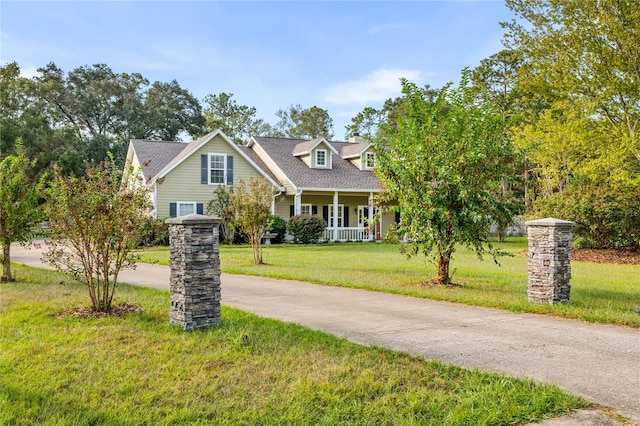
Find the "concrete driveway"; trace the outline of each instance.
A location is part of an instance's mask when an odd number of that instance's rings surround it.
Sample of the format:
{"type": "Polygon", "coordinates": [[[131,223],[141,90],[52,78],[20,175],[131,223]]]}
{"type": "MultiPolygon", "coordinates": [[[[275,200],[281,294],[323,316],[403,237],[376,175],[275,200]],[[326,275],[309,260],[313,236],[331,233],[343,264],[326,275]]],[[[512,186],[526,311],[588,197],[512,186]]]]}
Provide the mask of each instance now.
{"type": "MultiPolygon", "coordinates": [[[[340,336],[364,345],[377,345],[465,367],[506,374],[515,377],[527,377],[539,382],[550,383],[593,402],[613,408],[617,412],[640,424],[640,330],[617,326],[594,324],[539,315],[517,314],[504,311],[366,291],[316,285],[302,282],[222,274],[222,303],[264,316],[292,322],[340,336]]],[[[169,267],[141,264],[134,270],[122,271],[120,281],[168,291],[169,267]]],[[[579,413],[574,416],[543,423],[550,425],[603,425],[616,423],[597,413],[579,413]]],[[[17,245],[12,245],[12,261],[38,267],[47,267],[40,260],[40,250],[27,250],[17,245]]]]}

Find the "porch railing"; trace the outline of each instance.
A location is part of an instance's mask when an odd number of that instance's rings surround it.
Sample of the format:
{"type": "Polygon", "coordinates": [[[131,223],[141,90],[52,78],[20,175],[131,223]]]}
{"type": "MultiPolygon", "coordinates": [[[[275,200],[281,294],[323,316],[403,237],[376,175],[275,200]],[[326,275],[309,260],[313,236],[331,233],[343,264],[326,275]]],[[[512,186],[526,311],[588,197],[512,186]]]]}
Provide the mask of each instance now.
{"type": "MultiPolygon", "coordinates": [[[[338,236],[337,241],[343,242],[346,241],[364,241],[369,240],[369,233],[367,228],[357,227],[344,227],[342,228],[338,228],[338,236]]],[[[323,238],[327,241],[336,241],[334,237],[334,228],[325,228],[323,238]]]]}

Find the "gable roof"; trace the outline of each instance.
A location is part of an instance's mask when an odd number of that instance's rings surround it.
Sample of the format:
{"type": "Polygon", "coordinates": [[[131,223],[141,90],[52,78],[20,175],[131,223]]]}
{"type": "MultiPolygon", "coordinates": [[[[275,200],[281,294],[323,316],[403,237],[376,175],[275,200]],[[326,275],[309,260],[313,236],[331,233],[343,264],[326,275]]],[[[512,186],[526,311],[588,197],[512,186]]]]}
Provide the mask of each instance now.
{"type": "Polygon", "coordinates": [[[159,141],[133,139],[131,143],[138,159],[141,163],[143,176],[145,181],[149,182],[186,147],[186,143],[179,142],[159,141]]]}
{"type": "Polygon", "coordinates": [[[367,150],[372,144],[364,142],[360,142],[358,143],[349,143],[345,145],[341,148],[340,154],[343,159],[348,159],[357,157],[361,156],[363,152],[367,150]]]}
{"type": "Polygon", "coordinates": [[[189,143],[175,142],[164,142],[152,141],[132,140],[131,143],[134,147],[138,159],[143,165],[143,174],[148,184],[155,184],[156,180],[165,176],[179,165],[200,148],[218,135],[242,157],[276,187],[281,187],[281,185],[275,177],[269,170],[261,159],[254,153],[249,153],[247,147],[241,147],[237,145],[226,136],[223,132],[218,129],[195,140],[189,143]],[[142,151],[137,151],[139,147],[142,151]]]}
{"type": "MultiPolygon", "coordinates": [[[[293,154],[297,146],[317,146],[317,140],[310,141],[295,139],[255,136],[249,142],[248,147],[258,144],[264,151],[286,175],[292,184],[299,190],[332,190],[355,191],[377,192],[381,189],[379,180],[372,171],[361,170],[348,160],[344,159],[338,155],[333,160],[332,169],[318,169],[310,168],[299,158],[293,154]]],[[[328,146],[337,154],[349,145],[354,145],[346,142],[325,141],[328,146]]]]}
{"type": "Polygon", "coordinates": [[[330,144],[323,138],[315,138],[317,139],[299,141],[294,147],[292,154],[297,157],[303,155],[310,155],[313,149],[314,149],[320,144],[324,142],[331,150],[334,154],[338,155],[338,153],[334,147],[330,144]]]}

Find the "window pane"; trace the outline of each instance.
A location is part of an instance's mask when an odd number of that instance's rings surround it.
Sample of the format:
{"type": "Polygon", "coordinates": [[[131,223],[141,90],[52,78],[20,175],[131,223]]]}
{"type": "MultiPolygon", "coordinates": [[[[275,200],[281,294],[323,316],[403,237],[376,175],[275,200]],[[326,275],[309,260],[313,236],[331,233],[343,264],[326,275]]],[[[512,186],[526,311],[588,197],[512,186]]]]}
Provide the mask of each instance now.
{"type": "Polygon", "coordinates": [[[307,215],[311,215],[312,214],[311,209],[311,205],[309,204],[302,204],[301,207],[301,214],[307,215]]]}
{"type": "Polygon", "coordinates": [[[194,208],[194,204],[190,203],[178,203],[178,216],[182,216],[191,214],[195,213],[194,208]]]}
{"type": "Polygon", "coordinates": [[[210,155],[210,183],[215,184],[224,184],[225,166],[225,155],[210,155]]]}
{"type": "Polygon", "coordinates": [[[316,153],[316,165],[321,166],[325,166],[326,164],[326,152],[323,150],[317,150],[316,153]]]}
{"type": "Polygon", "coordinates": [[[375,154],[373,153],[367,153],[366,156],[366,167],[369,168],[374,168],[375,164],[375,154]]]}

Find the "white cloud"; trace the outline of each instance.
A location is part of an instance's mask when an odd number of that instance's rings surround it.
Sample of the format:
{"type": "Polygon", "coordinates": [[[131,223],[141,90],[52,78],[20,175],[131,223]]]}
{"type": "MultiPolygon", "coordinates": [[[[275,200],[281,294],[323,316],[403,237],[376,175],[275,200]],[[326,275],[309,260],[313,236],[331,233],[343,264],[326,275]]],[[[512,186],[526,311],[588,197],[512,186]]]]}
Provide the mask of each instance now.
{"type": "Polygon", "coordinates": [[[37,70],[38,67],[33,66],[29,66],[27,67],[21,67],[20,72],[21,77],[28,78],[30,79],[39,75],[39,73],[37,70]]]}
{"type": "Polygon", "coordinates": [[[324,99],[328,102],[341,105],[364,105],[374,103],[383,102],[387,99],[399,95],[401,91],[400,78],[404,77],[409,80],[415,82],[422,79],[424,75],[421,71],[405,69],[378,69],[368,74],[357,80],[353,80],[340,83],[329,89],[325,92],[324,99]]]}

